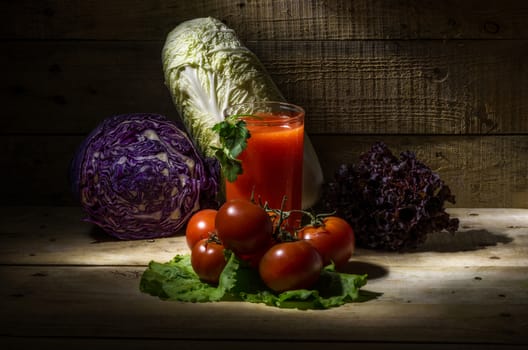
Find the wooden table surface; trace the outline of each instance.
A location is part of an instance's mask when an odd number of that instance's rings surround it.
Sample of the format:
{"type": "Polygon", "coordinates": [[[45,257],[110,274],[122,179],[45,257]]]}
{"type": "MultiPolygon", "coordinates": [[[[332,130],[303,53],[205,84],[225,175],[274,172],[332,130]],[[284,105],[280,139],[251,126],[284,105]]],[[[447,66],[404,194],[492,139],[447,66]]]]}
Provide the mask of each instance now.
{"type": "Polygon", "coordinates": [[[280,309],[259,304],[224,302],[195,304],[163,301],[139,291],[139,280],[149,261],[166,262],[175,255],[188,252],[182,236],[151,240],[115,241],[90,224],[81,221],[81,209],[74,207],[21,207],[2,207],[0,218],[0,349],[12,349],[50,346],[75,349],[124,347],[128,350],[171,346],[179,349],[228,347],[235,349],[301,348],[316,349],[328,346],[338,349],[359,346],[364,349],[401,349],[446,348],[455,349],[495,348],[520,349],[528,346],[528,209],[483,209],[449,208],[450,215],[461,220],[460,231],[453,236],[445,232],[430,235],[428,241],[416,251],[408,253],[390,253],[359,249],[347,267],[350,272],[369,274],[368,284],[362,289],[382,294],[377,298],[363,303],[353,303],[327,310],[280,309]]]}

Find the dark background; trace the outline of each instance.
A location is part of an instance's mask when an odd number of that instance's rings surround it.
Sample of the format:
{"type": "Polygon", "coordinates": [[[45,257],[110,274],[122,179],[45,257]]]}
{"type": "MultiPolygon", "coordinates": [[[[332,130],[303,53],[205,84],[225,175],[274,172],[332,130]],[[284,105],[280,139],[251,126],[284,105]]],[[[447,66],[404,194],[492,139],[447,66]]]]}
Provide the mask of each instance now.
{"type": "Polygon", "coordinates": [[[317,1],[196,0],[190,1],[103,1],[19,0],[0,2],[0,38],[3,47],[0,62],[2,68],[0,147],[0,205],[75,205],[68,187],[68,164],[77,145],[103,119],[112,115],[130,112],[155,112],[178,118],[163,80],[161,50],[168,32],[184,20],[207,16],[217,17],[236,31],[242,41],[256,53],[289,101],[304,106],[307,112],[306,127],[329,180],[340,162],[353,162],[377,140],[385,141],[395,153],[410,149],[442,177],[456,195],[458,207],[528,207],[528,1],[351,1],[339,0],[317,1]]]}

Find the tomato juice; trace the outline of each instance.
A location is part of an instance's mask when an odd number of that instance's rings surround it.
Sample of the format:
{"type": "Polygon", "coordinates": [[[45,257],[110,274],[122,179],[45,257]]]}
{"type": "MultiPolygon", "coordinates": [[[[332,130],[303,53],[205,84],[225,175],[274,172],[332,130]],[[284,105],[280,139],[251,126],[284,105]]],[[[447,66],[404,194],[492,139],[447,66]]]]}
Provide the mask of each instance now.
{"type": "MultiPolygon", "coordinates": [[[[252,194],[255,201],[267,202],[270,207],[276,209],[280,209],[285,195],[286,197],[283,210],[300,210],[302,203],[302,180],[304,137],[304,112],[302,108],[289,104],[276,102],[280,107],[274,106],[270,111],[262,112],[256,110],[248,117],[242,117],[246,122],[251,135],[247,142],[247,148],[238,156],[242,163],[243,173],[232,183],[226,181],[226,199],[240,198],[245,199],[250,199],[252,194]]],[[[254,105],[258,107],[258,103],[254,105]]]]}

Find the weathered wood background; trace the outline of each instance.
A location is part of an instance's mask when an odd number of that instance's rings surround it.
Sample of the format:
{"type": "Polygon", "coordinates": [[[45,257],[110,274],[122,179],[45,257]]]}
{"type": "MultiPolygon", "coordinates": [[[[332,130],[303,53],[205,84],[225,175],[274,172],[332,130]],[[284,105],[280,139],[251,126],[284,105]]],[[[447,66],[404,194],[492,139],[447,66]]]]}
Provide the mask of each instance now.
{"type": "Polygon", "coordinates": [[[129,112],[155,112],[177,118],[162,77],[161,49],[167,33],[180,22],[197,17],[214,16],[227,23],[258,56],[289,101],[302,105],[307,111],[306,127],[329,180],[340,162],[353,162],[377,140],[385,141],[396,153],[408,149],[413,151],[448,183],[457,197],[456,207],[528,207],[528,25],[528,1],[431,1],[409,0],[395,1],[343,0],[309,1],[204,0],[110,1],[19,0],[0,2],[0,38],[3,47],[0,62],[2,68],[0,148],[0,205],[73,204],[68,185],[68,164],[74,150],[88,132],[107,116],[129,112]]]}

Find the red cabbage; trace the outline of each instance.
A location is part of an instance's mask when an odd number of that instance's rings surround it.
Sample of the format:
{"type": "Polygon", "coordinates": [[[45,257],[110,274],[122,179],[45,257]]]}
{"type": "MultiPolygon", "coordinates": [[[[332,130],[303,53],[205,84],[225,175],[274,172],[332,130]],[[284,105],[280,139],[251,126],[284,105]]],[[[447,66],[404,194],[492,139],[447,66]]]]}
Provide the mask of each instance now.
{"type": "Polygon", "coordinates": [[[86,220],[97,225],[109,234],[120,239],[142,239],[169,236],[175,234],[198,209],[216,206],[215,198],[219,188],[219,166],[215,159],[202,157],[196,147],[184,131],[183,126],[159,114],[124,114],[107,118],[92,131],[79,147],[71,163],[71,182],[73,191],[87,215],[86,220]]]}
{"type": "Polygon", "coordinates": [[[369,151],[361,155],[358,164],[342,164],[336,172],[333,180],[324,185],[322,205],[325,210],[336,211],[336,215],[341,216],[349,222],[355,231],[357,247],[397,251],[416,247],[425,241],[427,234],[444,230],[454,233],[458,228],[459,220],[455,218],[451,219],[444,209],[444,202],[455,203],[455,198],[450,189],[428,166],[418,160],[413,152],[408,151],[400,153],[400,158],[395,157],[384,143],[376,142],[369,151]]]}

